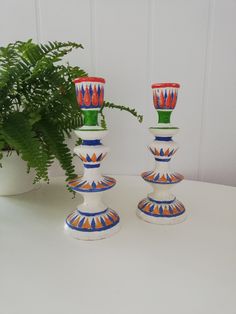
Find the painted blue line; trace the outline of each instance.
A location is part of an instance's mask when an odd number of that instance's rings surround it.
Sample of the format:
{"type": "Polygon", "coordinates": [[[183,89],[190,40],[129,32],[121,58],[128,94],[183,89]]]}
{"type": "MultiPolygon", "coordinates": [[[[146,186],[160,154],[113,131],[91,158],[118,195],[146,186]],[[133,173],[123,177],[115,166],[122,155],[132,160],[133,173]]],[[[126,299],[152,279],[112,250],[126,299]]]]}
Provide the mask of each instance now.
{"type": "Polygon", "coordinates": [[[85,219],[85,217],[83,217],[79,222],[78,227],[82,227],[84,223],[85,219]]]}
{"type": "Polygon", "coordinates": [[[104,210],[99,212],[93,213],[84,212],[80,210],[77,210],[81,215],[89,217],[100,215],[106,213],[108,210],[108,208],[104,210]]]}
{"type": "Polygon", "coordinates": [[[97,140],[84,140],[82,141],[82,145],[93,146],[103,145],[101,144],[101,140],[95,139],[97,140]]]}
{"type": "Polygon", "coordinates": [[[96,110],[101,108],[98,106],[96,106],[91,103],[88,105],[88,106],[83,104],[83,105],[80,106],[81,109],[91,110],[92,109],[96,109],[96,110]]]}
{"type": "Polygon", "coordinates": [[[156,139],[154,140],[161,141],[172,141],[172,137],[164,137],[158,136],[154,138],[156,139]]]}
{"type": "MultiPolygon", "coordinates": [[[[77,187],[79,187],[85,184],[86,182],[87,181],[83,181],[79,183],[78,183],[77,187]]],[[[69,185],[70,187],[70,184],[69,185]]]]}
{"type": "Polygon", "coordinates": [[[99,162],[98,164],[84,164],[84,167],[87,168],[99,168],[100,166],[99,162]]]}
{"type": "Polygon", "coordinates": [[[77,215],[76,215],[70,220],[71,222],[72,224],[77,217],[77,215]]]}
{"type": "Polygon", "coordinates": [[[159,159],[161,158],[155,158],[156,161],[165,162],[169,162],[171,158],[159,159]]]}
{"type": "Polygon", "coordinates": [[[103,227],[106,227],[107,226],[103,218],[104,217],[100,217],[100,222],[102,223],[103,227]]]}
{"type": "Polygon", "coordinates": [[[107,216],[109,220],[113,223],[115,222],[113,218],[108,214],[107,216]]]}
{"type": "Polygon", "coordinates": [[[156,203],[157,204],[172,204],[176,199],[175,197],[173,200],[169,201],[158,201],[149,197],[147,198],[152,202],[156,203]]]}

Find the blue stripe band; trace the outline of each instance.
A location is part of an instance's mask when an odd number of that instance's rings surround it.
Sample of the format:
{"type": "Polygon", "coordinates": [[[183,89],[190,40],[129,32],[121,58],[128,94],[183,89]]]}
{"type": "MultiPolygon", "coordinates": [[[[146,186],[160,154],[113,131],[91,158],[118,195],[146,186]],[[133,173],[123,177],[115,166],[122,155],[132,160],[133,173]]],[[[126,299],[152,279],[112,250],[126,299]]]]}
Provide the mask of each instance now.
{"type": "Polygon", "coordinates": [[[149,180],[144,177],[143,178],[146,182],[150,182],[154,184],[175,184],[180,182],[181,180],[182,182],[182,179],[178,179],[180,180],[174,182],[170,181],[166,182],[155,181],[153,180],[149,180]]]}
{"type": "Polygon", "coordinates": [[[108,208],[100,212],[92,213],[84,212],[80,210],[77,211],[81,214],[81,215],[90,217],[99,215],[103,214],[108,211],[108,208]]]}
{"type": "Polygon", "coordinates": [[[99,111],[100,107],[98,110],[98,107],[92,104],[91,104],[88,106],[83,104],[81,105],[80,106],[81,109],[90,110],[94,110],[99,111]]]}
{"type": "Polygon", "coordinates": [[[96,139],[97,140],[84,140],[82,141],[82,145],[94,146],[101,145],[102,145],[100,140],[96,139]]]}
{"type": "Polygon", "coordinates": [[[154,140],[161,141],[172,141],[172,137],[164,137],[158,136],[154,138],[156,139],[154,140]]]}
{"type": "Polygon", "coordinates": [[[84,164],[84,167],[87,168],[99,168],[100,166],[100,164],[84,164]]]}
{"type": "Polygon", "coordinates": [[[167,201],[158,201],[153,199],[149,197],[147,198],[152,202],[156,203],[157,204],[172,204],[176,199],[175,197],[173,200],[167,201]]]}
{"type": "Polygon", "coordinates": [[[78,187],[72,187],[70,188],[74,191],[77,191],[87,193],[93,193],[98,192],[105,191],[112,188],[115,184],[113,185],[102,188],[93,188],[86,190],[82,188],[78,187]]]}
{"type": "Polygon", "coordinates": [[[155,158],[156,161],[165,162],[171,161],[170,160],[170,158],[163,159],[157,158],[155,158]]]}

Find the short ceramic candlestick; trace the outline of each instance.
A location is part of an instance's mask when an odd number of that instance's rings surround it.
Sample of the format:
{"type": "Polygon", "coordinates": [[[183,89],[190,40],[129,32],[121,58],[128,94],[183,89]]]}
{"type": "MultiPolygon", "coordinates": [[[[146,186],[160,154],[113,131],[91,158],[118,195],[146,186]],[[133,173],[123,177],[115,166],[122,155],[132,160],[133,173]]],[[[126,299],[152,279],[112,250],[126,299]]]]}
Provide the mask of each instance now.
{"type": "Polygon", "coordinates": [[[75,147],[74,151],[82,161],[84,166],[84,174],[67,184],[75,191],[83,195],[84,201],[78,208],[67,217],[65,225],[65,230],[75,238],[86,240],[93,240],[105,238],[110,236],[118,230],[120,225],[120,219],[117,213],[104,204],[101,197],[103,192],[113,187],[116,182],[113,178],[106,176],[102,176],[100,172],[100,164],[107,154],[109,149],[102,144],[101,140],[107,135],[108,131],[98,126],[98,112],[103,104],[104,90],[104,86],[105,80],[101,78],[84,77],[75,79],[76,93],[78,104],[83,112],[84,120],[84,126],[75,131],[76,135],[82,139],[82,145],[75,147]]]}
{"type": "Polygon", "coordinates": [[[170,170],[169,163],[172,157],[176,152],[178,148],[177,143],[173,141],[172,136],[178,133],[178,128],[171,125],[170,120],[171,114],[176,105],[178,93],[179,84],[173,83],[152,84],[154,106],[157,111],[158,117],[158,123],[156,127],[152,127],[148,130],[155,136],[155,139],[149,147],[150,150],[156,161],[156,165],[154,170],[145,172],[141,175],[145,181],[151,184],[153,191],[146,198],[139,202],[137,211],[137,215],[142,219],[150,223],[163,224],[172,224],[181,222],[185,219],[186,213],[184,205],[179,201],[176,198],[171,192],[172,185],[177,183],[183,180],[183,176],[170,170]]]}

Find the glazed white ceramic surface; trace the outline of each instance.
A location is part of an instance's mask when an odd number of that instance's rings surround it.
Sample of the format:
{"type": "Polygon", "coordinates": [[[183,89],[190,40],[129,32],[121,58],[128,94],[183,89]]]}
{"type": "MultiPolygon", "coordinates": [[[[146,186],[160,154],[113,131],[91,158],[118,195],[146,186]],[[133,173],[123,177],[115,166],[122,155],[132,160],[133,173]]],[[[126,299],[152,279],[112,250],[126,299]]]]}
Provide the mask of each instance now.
{"type": "Polygon", "coordinates": [[[106,156],[109,150],[109,148],[105,146],[100,141],[107,135],[108,131],[100,128],[89,130],[88,128],[82,127],[81,129],[75,130],[76,135],[82,139],[82,144],[74,148],[74,151],[82,161],[84,165],[84,171],[83,175],[69,182],[69,186],[76,192],[80,193],[83,197],[83,202],[77,206],[77,209],[68,216],[65,223],[65,229],[66,233],[77,239],[84,240],[97,240],[109,237],[118,231],[120,227],[119,215],[107,205],[103,200],[103,193],[112,188],[115,184],[115,179],[102,175],[100,171],[100,164],[106,156]]]}
{"type": "Polygon", "coordinates": [[[186,211],[184,206],[171,192],[172,187],[183,180],[183,176],[180,174],[172,170],[170,164],[172,158],[178,150],[178,145],[172,137],[178,133],[179,129],[171,124],[171,116],[177,102],[179,85],[178,83],[155,83],[152,85],[153,95],[153,103],[158,115],[158,122],[156,127],[149,128],[150,133],[154,136],[154,140],[148,147],[155,160],[155,165],[153,170],[144,172],[141,174],[142,178],[152,186],[153,191],[147,195],[147,197],[139,202],[137,210],[138,217],[148,222],[156,224],[173,224],[181,222],[186,219],[186,211]]]}
{"type": "MultiPolygon", "coordinates": [[[[152,178],[147,182],[152,186],[153,191],[147,195],[146,201],[146,207],[154,206],[154,212],[155,210],[155,206],[160,206],[164,209],[169,207],[171,204],[171,208],[181,208],[183,211],[183,204],[178,201],[172,192],[173,184],[180,182],[184,178],[181,175],[171,170],[171,166],[169,161],[165,162],[168,158],[170,161],[178,149],[178,144],[172,139],[167,141],[158,139],[160,140],[155,140],[149,145],[149,149],[152,153],[159,161],[156,160],[154,168],[147,177],[142,174],[143,178],[152,178]],[[158,176],[161,178],[166,178],[171,177],[176,178],[176,182],[173,181],[172,183],[168,182],[165,183],[151,182],[154,178],[158,176]],[[162,150],[166,155],[172,154],[169,156],[165,156],[155,155],[162,150]]],[[[164,217],[152,216],[150,212],[144,208],[141,211],[142,204],[145,204],[141,201],[137,209],[137,216],[147,222],[157,224],[174,224],[179,223],[185,220],[187,215],[185,210],[181,215],[170,217],[164,217]]],[[[178,128],[171,129],[149,128],[150,133],[156,137],[171,137],[179,132],[178,128]]],[[[176,215],[178,214],[176,210],[176,215]]]]}

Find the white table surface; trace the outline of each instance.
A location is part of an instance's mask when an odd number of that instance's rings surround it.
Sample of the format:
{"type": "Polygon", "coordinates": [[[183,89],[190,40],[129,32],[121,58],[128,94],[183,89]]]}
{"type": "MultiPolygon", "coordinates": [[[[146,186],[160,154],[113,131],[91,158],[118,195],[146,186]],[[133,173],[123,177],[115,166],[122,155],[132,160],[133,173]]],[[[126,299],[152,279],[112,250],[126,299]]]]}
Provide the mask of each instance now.
{"type": "Polygon", "coordinates": [[[50,185],[44,184],[38,190],[18,196],[8,197],[0,197],[0,314],[63,314],[68,313],[91,314],[144,314],[148,313],[173,314],[236,314],[236,188],[192,181],[185,181],[175,186],[174,190],[179,198],[185,205],[189,214],[188,219],[182,224],[170,226],[161,226],[149,224],[138,219],[135,213],[136,205],[151,188],[140,177],[116,176],[118,182],[115,188],[104,193],[104,197],[110,206],[119,212],[122,223],[122,228],[119,233],[108,239],[90,242],[76,240],[65,235],[63,227],[65,217],[72,211],[81,200],[80,195],[71,200],[71,194],[66,191],[63,178],[53,178],[50,185]]]}

